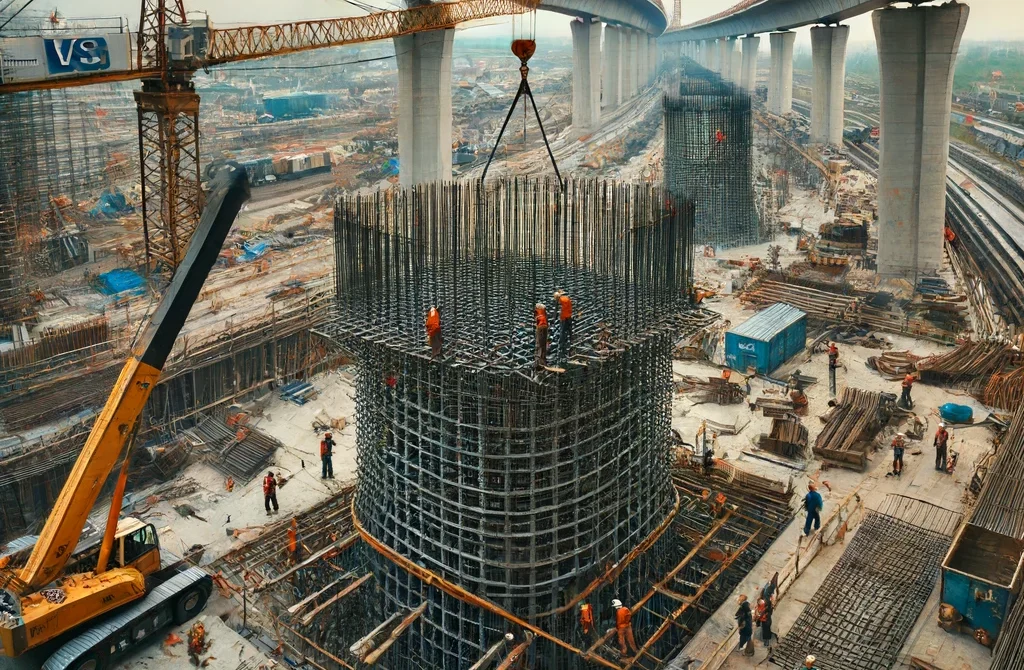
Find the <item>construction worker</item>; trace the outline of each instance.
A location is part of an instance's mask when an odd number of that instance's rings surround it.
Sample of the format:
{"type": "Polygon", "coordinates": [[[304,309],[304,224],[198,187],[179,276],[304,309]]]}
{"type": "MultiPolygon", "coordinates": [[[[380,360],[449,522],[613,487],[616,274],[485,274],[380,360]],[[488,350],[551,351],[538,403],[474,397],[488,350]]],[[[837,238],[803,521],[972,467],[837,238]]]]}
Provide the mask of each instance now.
{"type": "Polygon", "coordinates": [[[293,518],[287,532],[289,555],[293,565],[297,565],[301,561],[300,554],[300,546],[297,530],[297,519],[293,518]]]}
{"type": "Polygon", "coordinates": [[[830,342],[828,352],[829,370],[830,392],[833,399],[836,395],[836,372],[838,365],[839,353],[835,342],[830,342]]]}
{"type": "Polygon", "coordinates": [[[573,323],[573,304],[571,300],[564,291],[559,290],[554,293],[554,297],[559,309],[560,338],[559,349],[559,356],[563,359],[568,358],[568,354],[573,323]]]}
{"type": "Polygon", "coordinates": [[[943,422],[940,422],[939,427],[934,437],[935,455],[935,469],[941,471],[945,471],[947,466],[947,447],[949,439],[949,434],[943,422]]]}
{"type": "Polygon", "coordinates": [[[583,635],[588,638],[593,636],[596,632],[593,610],[591,604],[584,602],[580,602],[580,608],[579,619],[583,635]]]}
{"type": "Polygon", "coordinates": [[[724,368],[721,373],[721,378],[727,382],[730,380],[732,370],[728,368],[724,368]]]}
{"type": "Polygon", "coordinates": [[[320,443],[320,455],[322,463],[322,479],[330,478],[334,479],[333,470],[333,448],[335,445],[331,432],[326,432],[320,443]]]}
{"type": "Polygon", "coordinates": [[[621,656],[627,657],[627,642],[629,647],[634,653],[638,653],[639,651],[635,641],[631,625],[631,612],[629,608],[624,606],[620,600],[614,598],[612,605],[615,612],[616,629],[617,633],[621,656]]]}
{"type": "Polygon", "coordinates": [[[235,483],[233,477],[229,475],[225,483],[225,488],[230,494],[233,490],[235,483]]]}
{"type": "Polygon", "coordinates": [[[276,494],[277,486],[277,481],[273,471],[270,471],[263,481],[263,490],[265,501],[265,507],[267,515],[271,515],[271,506],[273,507],[273,511],[277,512],[279,508],[276,494]]]}
{"type": "Polygon", "coordinates": [[[816,657],[813,655],[808,655],[805,660],[803,665],[801,666],[802,670],[817,670],[816,661],[816,657]]]}
{"type": "Polygon", "coordinates": [[[759,598],[755,608],[755,618],[756,624],[761,630],[761,634],[762,642],[765,648],[770,650],[773,635],[772,628],[772,614],[773,610],[768,601],[763,598],[759,598]]]}
{"type": "Polygon", "coordinates": [[[739,638],[739,648],[745,655],[753,655],[753,649],[750,644],[753,632],[752,613],[748,598],[745,594],[738,595],[738,608],[734,616],[738,626],[739,638]]]}
{"type": "Polygon", "coordinates": [[[535,356],[537,366],[542,367],[547,365],[547,355],[549,327],[546,307],[542,302],[535,305],[535,321],[536,349],[535,356]]]}
{"type": "Polygon", "coordinates": [[[804,536],[810,536],[812,525],[816,531],[821,527],[820,513],[823,507],[823,500],[821,494],[817,492],[817,485],[813,482],[808,483],[808,492],[805,497],[804,502],[804,506],[807,513],[804,529],[804,536]]]}
{"type": "Polygon", "coordinates": [[[429,310],[425,321],[425,325],[428,342],[431,350],[431,359],[439,357],[442,351],[442,339],[440,319],[438,308],[432,305],[429,310]]]}
{"type": "Polygon", "coordinates": [[[907,373],[902,383],[902,392],[900,400],[900,404],[906,409],[912,409],[913,405],[911,397],[911,390],[916,378],[913,373],[907,373]]]}
{"type": "Polygon", "coordinates": [[[892,440],[891,444],[893,452],[893,471],[886,476],[891,476],[900,477],[903,469],[903,463],[904,451],[906,447],[906,437],[904,433],[897,433],[892,440]]]}
{"type": "Polygon", "coordinates": [[[944,228],[944,237],[947,242],[951,245],[953,244],[957,236],[947,224],[944,228]]]}

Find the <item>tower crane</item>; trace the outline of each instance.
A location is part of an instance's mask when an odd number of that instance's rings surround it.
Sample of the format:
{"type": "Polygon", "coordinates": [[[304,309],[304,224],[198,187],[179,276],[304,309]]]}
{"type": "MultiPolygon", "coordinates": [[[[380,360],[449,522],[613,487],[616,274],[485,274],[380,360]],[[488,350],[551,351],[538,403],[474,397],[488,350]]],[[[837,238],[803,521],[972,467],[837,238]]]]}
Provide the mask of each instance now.
{"type": "Polygon", "coordinates": [[[108,82],[142,80],[141,90],[136,91],[142,194],[142,218],[147,264],[164,268],[169,274],[180,264],[203,207],[199,159],[199,98],[191,77],[200,68],[326,48],[381,40],[421,32],[450,28],[471,21],[535,11],[541,0],[460,0],[430,4],[360,16],[230,28],[216,28],[206,19],[188,20],[183,0],[142,0],[134,68],[117,71],[90,72],[49,79],[0,83],[0,94],[80,86],[108,82]]]}

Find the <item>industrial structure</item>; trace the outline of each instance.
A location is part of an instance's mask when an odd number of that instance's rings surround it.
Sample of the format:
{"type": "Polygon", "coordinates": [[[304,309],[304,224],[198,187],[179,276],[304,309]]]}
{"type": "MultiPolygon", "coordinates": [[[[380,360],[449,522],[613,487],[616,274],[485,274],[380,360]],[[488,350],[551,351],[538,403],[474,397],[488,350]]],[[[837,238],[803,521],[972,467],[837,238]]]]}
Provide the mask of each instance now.
{"type": "Polygon", "coordinates": [[[762,238],[760,220],[755,206],[752,176],[752,124],[750,95],[739,87],[722,81],[720,77],[688,60],[682,64],[681,80],[664,97],[665,131],[665,189],[681,201],[693,201],[695,208],[695,243],[724,248],[758,243],[762,238]]]}

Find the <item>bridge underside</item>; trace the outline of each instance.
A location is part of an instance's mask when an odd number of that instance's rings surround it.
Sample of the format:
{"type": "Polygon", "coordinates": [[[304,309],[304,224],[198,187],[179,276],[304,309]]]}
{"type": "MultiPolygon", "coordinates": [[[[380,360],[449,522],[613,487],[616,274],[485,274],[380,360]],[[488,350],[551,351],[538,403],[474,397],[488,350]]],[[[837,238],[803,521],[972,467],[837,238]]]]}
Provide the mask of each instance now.
{"type": "Polygon", "coordinates": [[[804,0],[766,0],[760,4],[731,15],[725,15],[717,19],[668,31],[660,38],[663,43],[670,43],[706,39],[713,39],[791,29],[812,24],[830,24],[839,22],[891,4],[891,0],[818,0],[811,2],[804,0]]]}

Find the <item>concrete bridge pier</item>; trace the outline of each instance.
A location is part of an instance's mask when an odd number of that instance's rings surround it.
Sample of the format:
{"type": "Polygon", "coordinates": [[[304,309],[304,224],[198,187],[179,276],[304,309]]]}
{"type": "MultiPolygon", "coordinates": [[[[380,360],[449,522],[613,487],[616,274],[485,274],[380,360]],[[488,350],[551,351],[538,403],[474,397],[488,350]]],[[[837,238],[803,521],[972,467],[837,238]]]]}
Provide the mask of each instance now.
{"type": "Polygon", "coordinates": [[[700,64],[704,67],[712,71],[715,71],[715,63],[717,51],[717,46],[715,40],[703,40],[701,43],[701,53],[700,64]]]}
{"type": "Polygon", "coordinates": [[[771,114],[782,115],[792,111],[793,61],[793,51],[796,35],[793,31],[771,32],[769,36],[771,55],[767,109],[771,114]]]}
{"type": "Polygon", "coordinates": [[[605,108],[612,110],[618,108],[622,101],[622,67],[623,35],[621,29],[608,24],[604,31],[604,66],[603,89],[603,104],[605,108]]]}
{"type": "Polygon", "coordinates": [[[829,144],[838,146],[842,144],[844,105],[845,65],[849,26],[838,26],[811,28],[813,75],[810,141],[816,144],[829,144]]]}
{"type": "Polygon", "coordinates": [[[442,29],[393,38],[398,68],[398,129],[400,184],[405,187],[426,182],[452,180],[452,51],[455,30],[442,29]]]}
{"type": "Polygon", "coordinates": [[[637,30],[637,85],[638,91],[645,89],[648,81],[649,63],[649,51],[647,43],[647,34],[637,30]]]}
{"type": "Polygon", "coordinates": [[[739,84],[746,92],[753,93],[756,86],[756,72],[757,58],[760,38],[752,35],[742,38],[742,58],[741,75],[739,84]]]}
{"type": "Polygon", "coordinates": [[[942,263],[946,180],[953,71],[961,37],[968,19],[969,7],[962,4],[950,3],[945,5],[875,10],[872,15],[880,66],[880,157],[878,187],[878,224],[879,235],[877,269],[880,276],[905,278],[916,282],[920,276],[940,270],[942,263]]]}
{"type": "Polygon", "coordinates": [[[732,55],[730,40],[723,38],[718,40],[717,44],[718,50],[718,66],[717,71],[724,80],[728,79],[731,69],[731,53],[732,55]]]}
{"type": "Polygon", "coordinates": [[[570,22],[573,44],[572,127],[581,135],[591,132],[597,128],[600,121],[601,97],[601,41],[602,27],[601,23],[586,19],[576,19],[570,22]]]}
{"type": "Polygon", "coordinates": [[[649,68],[648,79],[648,83],[652,84],[657,80],[658,72],[658,51],[656,38],[649,36],[647,38],[648,56],[649,68]]]}
{"type": "Polygon", "coordinates": [[[622,31],[622,39],[623,43],[622,54],[622,102],[631,99],[635,96],[637,88],[636,78],[637,70],[637,39],[636,32],[631,29],[624,28],[622,31]]]}
{"type": "Polygon", "coordinates": [[[729,54],[730,69],[726,78],[732,83],[739,86],[742,78],[742,55],[740,49],[740,40],[736,38],[729,38],[728,43],[727,50],[729,54]]]}

